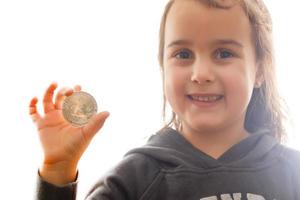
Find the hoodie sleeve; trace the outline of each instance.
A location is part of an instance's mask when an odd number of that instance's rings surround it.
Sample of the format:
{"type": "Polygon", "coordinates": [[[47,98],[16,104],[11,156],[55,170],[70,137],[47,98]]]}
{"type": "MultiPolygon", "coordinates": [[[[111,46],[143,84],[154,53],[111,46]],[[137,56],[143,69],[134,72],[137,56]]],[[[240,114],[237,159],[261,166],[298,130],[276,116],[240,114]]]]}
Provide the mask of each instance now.
{"type": "MultiPolygon", "coordinates": [[[[147,194],[149,186],[155,182],[158,182],[160,173],[160,169],[154,160],[141,154],[135,153],[127,156],[112,170],[108,173],[95,184],[86,196],[85,200],[122,200],[139,199],[147,194]]],[[[36,198],[36,200],[76,200],[76,194],[77,182],[71,183],[61,187],[51,184],[45,181],[39,176],[38,180],[36,198]]]]}
{"type": "MultiPolygon", "coordinates": [[[[35,199],[38,200],[74,200],[76,199],[77,181],[67,184],[63,186],[59,186],[52,184],[48,182],[43,179],[42,178],[38,172],[38,174],[37,187],[35,199]]],[[[78,173],[76,178],[77,180],[78,175],[78,173]]]]}

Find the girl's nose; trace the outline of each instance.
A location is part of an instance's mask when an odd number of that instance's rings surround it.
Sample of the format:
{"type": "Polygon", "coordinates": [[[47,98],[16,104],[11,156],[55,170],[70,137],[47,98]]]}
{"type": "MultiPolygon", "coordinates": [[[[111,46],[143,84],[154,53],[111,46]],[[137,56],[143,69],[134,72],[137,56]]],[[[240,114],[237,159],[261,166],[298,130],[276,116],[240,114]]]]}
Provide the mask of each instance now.
{"type": "Polygon", "coordinates": [[[196,61],[192,67],[192,70],[191,81],[200,84],[204,84],[211,83],[215,81],[215,76],[214,71],[212,68],[211,63],[206,62],[202,61],[198,61],[197,63],[196,61]]]}

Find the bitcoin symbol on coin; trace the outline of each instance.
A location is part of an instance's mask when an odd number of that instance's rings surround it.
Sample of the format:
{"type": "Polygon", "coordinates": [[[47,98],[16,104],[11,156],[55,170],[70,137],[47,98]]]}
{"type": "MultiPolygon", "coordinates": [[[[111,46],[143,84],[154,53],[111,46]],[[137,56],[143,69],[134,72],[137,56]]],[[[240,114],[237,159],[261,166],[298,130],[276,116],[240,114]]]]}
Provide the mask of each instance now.
{"type": "Polygon", "coordinates": [[[93,115],[97,113],[97,105],[96,101],[93,97],[93,96],[86,92],[80,91],[79,92],[75,92],[70,96],[67,97],[64,101],[62,107],[62,112],[65,119],[73,125],[78,127],[83,126],[88,123],[89,120],[93,115]]]}

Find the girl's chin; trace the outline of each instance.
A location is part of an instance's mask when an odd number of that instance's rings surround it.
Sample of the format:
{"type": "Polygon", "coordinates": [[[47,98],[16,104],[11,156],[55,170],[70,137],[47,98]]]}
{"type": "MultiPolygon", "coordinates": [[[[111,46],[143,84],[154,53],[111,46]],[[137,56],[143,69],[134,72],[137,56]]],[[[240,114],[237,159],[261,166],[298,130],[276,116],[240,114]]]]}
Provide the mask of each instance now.
{"type": "Polygon", "coordinates": [[[203,133],[216,132],[218,129],[218,127],[221,127],[221,124],[217,122],[212,120],[212,121],[207,120],[205,121],[193,121],[188,124],[183,124],[183,130],[196,132],[203,133]]]}

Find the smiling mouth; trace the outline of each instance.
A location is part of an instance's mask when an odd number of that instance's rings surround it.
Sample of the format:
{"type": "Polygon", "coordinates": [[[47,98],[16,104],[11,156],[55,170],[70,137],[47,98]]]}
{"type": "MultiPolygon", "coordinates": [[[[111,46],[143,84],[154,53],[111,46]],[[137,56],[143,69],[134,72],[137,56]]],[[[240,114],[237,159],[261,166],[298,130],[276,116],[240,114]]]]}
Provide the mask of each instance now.
{"type": "Polygon", "coordinates": [[[223,99],[224,96],[222,95],[187,95],[187,97],[191,100],[201,102],[208,103],[212,103],[220,100],[223,99]]]}

